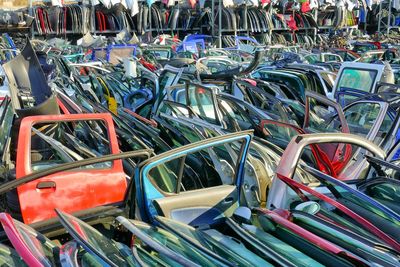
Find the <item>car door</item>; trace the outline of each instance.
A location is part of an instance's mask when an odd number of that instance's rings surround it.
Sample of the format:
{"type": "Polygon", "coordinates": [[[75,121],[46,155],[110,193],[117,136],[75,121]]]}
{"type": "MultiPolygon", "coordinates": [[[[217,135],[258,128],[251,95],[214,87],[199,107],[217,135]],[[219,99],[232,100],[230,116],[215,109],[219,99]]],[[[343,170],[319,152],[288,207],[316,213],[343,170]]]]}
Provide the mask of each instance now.
{"type": "MultiPolygon", "coordinates": [[[[302,177],[309,177],[309,175],[294,177],[296,171],[303,169],[305,165],[300,168],[298,168],[300,158],[305,148],[309,146],[324,143],[337,143],[350,144],[364,149],[380,159],[384,159],[386,155],[384,151],[374,144],[358,136],[349,134],[344,134],[327,133],[323,134],[312,134],[300,135],[292,139],[283,154],[276,170],[276,176],[283,176],[292,179],[298,179],[309,186],[322,193],[325,192],[323,187],[319,188],[319,184],[312,178],[305,179],[302,177]]],[[[283,187],[283,183],[274,177],[271,188],[269,192],[269,197],[267,205],[268,208],[275,206],[276,207],[282,207],[282,203],[286,203],[290,199],[294,199],[293,195],[296,194],[291,190],[287,190],[283,187]]],[[[350,164],[334,179],[345,181],[361,181],[363,178],[360,174],[365,166],[357,164],[350,164]]]]}
{"type": "MultiPolygon", "coordinates": [[[[245,172],[243,180],[245,185],[242,190],[244,199],[246,200],[247,206],[251,207],[260,205],[260,200],[264,202],[266,198],[265,196],[267,191],[266,187],[269,183],[269,177],[272,177],[271,162],[267,159],[270,159],[270,151],[268,151],[268,158],[263,157],[264,149],[254,149],[254,147],[258,145],[252,142],[245,168],[245,172]],[[253,194],[257,191],[257,195],[253,194]]],[[[170,124],[174,128],[178,130],[180,134],[184,135],[191,143],[208,138],[222,135],[226,133],[220,128],[201,120],[194,118],[178,117],[174,117],[164,114],[159,115],[170,124]]],[[[225,149],[231,154],[234,160],[236,160],[235,151],[228,145],[224,145],[225,149]]]]}
{"type": "MultiPolygon", "coordinates": [[[[18,140],[18,146],[16,164],[16,179],[22,179],[27,175],[67,163],[103,155],[116,154],[120,152],[117,138],[111,115],[107,114],[80,114],[37,116],[26,117],[22,120],[18,140]]],[[[98,206],[122,202],[128,184],[121,160],[115,160],[72,170],[48,175],[27,183],[17,188],[20,212],[25,223],[33,223],[55,217],[54,208],[59,208],[69,212],[77,211],[98,206]]]]}
{"type": "Polygon", "coordinates": [[[164,97],[166,89],[167,88],[171,86],[175,86],[181,78],[182,77],[183,69],[176,68],[168,65],[166,66],[165,66],[158,80],[159,80],[159,87],[157,92],[156,90],[156,94],[158,97],[156,100],[152,110],[152,114],[156,114],[155,113],[164,97]]]}
{"type": "Polygon", "coordinates": [[[154,216],[160,215],[180,221],[195,226],[215,223],[225,216],[230,216],[239,204],[240,198],[240,189],[243,182],[244,167],[252,135],[250,131],[220,136],[201,141],[172,150],[154,157],[143,163],[135,175],[138,209],[141,219],[151,221],[154,216]],[[199,154],[207,159],[209,166],[215,169],[214,177],[202,178],[194,183],[191,177],[184,175],[191,166],[187,160],[190,156],[199,154]],[[224,148],[225,144],[231,146],[237,154],[234,161],[224,148]]]}

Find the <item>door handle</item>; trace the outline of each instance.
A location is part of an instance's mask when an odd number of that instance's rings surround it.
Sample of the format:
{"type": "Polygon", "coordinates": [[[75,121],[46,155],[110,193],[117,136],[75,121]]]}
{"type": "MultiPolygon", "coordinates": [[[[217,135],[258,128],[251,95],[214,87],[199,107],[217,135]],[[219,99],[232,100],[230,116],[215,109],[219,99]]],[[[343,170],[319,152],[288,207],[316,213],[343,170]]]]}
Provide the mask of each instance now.
{"type": "Polygon", "coordinates": [[[46,182],[41,182],[37,183],[37,184],[36,188],[39,189],[47,189],[56,188],[56,183],[53,181],[44,181],[46,182]]]}
{"type": "Polygon", "coordinates": [[[232,203],[234,200],[234,198],[232,197],[228,197],[224,199],[224,203],[232,203]]]}

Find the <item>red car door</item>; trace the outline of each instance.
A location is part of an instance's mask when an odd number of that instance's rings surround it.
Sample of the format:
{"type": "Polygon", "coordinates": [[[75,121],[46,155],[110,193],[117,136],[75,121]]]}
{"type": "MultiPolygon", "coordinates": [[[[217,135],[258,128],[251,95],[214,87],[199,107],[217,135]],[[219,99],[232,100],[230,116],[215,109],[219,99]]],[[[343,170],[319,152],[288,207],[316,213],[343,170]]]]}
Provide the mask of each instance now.
{"type": "MultiPolygon", "coordinates": [[[[21,123],[18,141],[18,147],[16,163],[16,179],[19,179],[38,170],[55,166],[70,161],[74,161],[86,158],[120,153],[111,114],[69,114],[63,115],[32,116],[24,118],[21,123]],[[92,139],[82,142],[78,137],[83,138],[87,133],[77,126],[81,125],[102,125],[106,136],[102,138],[100,128],[89,132],[104,144],[109,145],[102,153],[90,149],[92,139]],[[53,132],[53,137],[46,135],[45,131],[49,132],[48,129],[59,127],[62,123],[63,127],[53,132]],[[65,129],[73,128],[75,132],[68,133],[65,129]],[[45,149],[37,143],[45,143],[45,149]],[[61,142],[64,138],[71,143],[61,142]],[[49,142],[51,148],[49,152],[49,142]]],[[[54,209],[58,208],[70,213],[98,206],[116,203],[123,201],[127,182],[121,159],[103,164],[92,165],[88,167],[53,174],[28,183],[19,187],[17,191],[23,221],[28,224],[51,218],[56,216],[54,209]]]]}

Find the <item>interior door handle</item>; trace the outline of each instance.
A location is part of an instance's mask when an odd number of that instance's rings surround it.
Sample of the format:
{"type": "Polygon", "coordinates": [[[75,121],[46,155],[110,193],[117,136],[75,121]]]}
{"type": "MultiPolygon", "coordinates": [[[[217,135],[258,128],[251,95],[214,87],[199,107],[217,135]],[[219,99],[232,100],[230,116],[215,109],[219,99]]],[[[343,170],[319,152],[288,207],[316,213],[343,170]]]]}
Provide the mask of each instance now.
{"type": "Polygon", "coordinates": [[[234,198],[232,197],[228,197],[224,199],[224,203],[232,203],[234,200],[234,198]]]}
{"type": "Polygon", "coordinates": [[[39,182],[36,187],[38,189],[47,189],[56,188],[56,183],[53,181],[47,181],[43,182],[39,182]]]}

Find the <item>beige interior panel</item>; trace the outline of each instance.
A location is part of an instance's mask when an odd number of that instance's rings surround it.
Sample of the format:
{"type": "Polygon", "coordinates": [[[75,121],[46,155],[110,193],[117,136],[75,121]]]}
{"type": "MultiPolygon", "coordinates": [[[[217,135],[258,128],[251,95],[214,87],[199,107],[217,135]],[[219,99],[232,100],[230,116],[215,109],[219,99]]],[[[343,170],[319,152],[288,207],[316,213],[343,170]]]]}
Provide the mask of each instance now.
{"type": "Polygon", "coordinates": [[[192,191],[183,192],[175,196],[170,196],[160,199],[155,200],[156,204],[162,212],[165,217],[188,222],[195,218],[208,212],[209,213],[212,208],[214,214],[218,213],[230,217],[237,206],[237,198],[238,198],[236,186],[227,185],[220,186],[192,191]]]}

